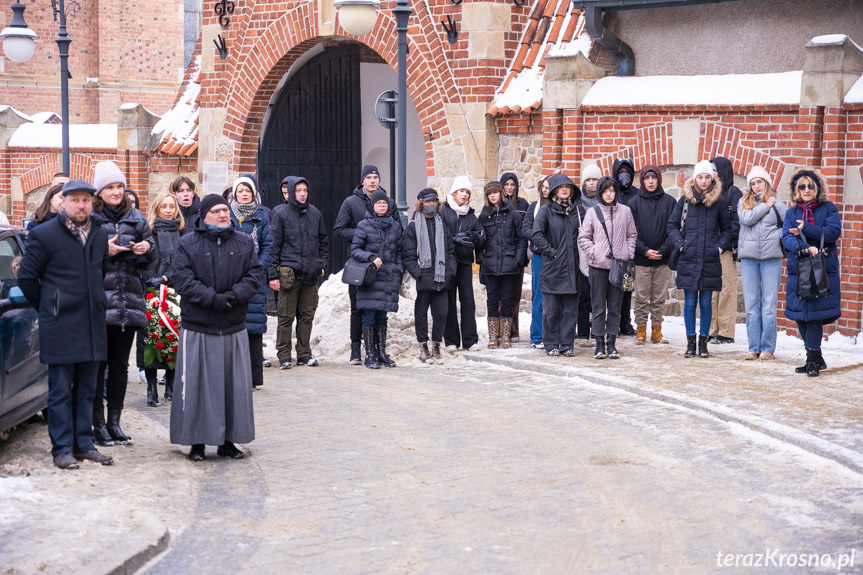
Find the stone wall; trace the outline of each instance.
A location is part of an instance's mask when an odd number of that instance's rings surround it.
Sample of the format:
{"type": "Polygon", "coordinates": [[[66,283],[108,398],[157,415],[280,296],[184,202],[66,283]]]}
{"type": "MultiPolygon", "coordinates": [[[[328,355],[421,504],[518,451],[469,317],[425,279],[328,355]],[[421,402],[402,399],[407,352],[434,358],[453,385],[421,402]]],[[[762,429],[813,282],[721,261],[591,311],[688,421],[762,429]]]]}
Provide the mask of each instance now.
{"type": "Polygon", "coordinates": [[[499,173],[512,172],[518,176],[520,184],[520,195],[531,201],[536,200],[536,190],[537,182],[542,176],[542,133],[527,133],[525,134],[502,134],[500,138],[499,159],[499,173]]]}

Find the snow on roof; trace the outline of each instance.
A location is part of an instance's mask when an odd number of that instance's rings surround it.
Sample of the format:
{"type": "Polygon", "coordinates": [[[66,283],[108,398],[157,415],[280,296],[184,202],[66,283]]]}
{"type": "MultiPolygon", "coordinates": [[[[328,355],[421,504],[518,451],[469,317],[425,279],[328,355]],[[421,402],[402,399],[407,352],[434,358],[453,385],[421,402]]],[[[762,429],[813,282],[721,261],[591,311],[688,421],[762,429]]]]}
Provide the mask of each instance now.
{"type": "MultiPolygon", "coordinates": [[[[62,126],[55,124],[41,124],[29,123],[18,127],[8,143],[8,147],[35,148],[62,148],[62,126]]],[[[117,124],[71,124],[70,129],[70,148],[92,148],[117,150],[117,124]]]]}
{"type": "Polygon", "coordinates": [[[62,122],[60,116],[53,112],[47,111],[43,112],[40,112],[32,115],[30,118],[34,123],[39,124],[58,124],[62,122]]]}
{"type": "Polygon", "coordinates": [[[542,102],[542,87],[546,55],[573,55],[579,51],[587,55],[590,49],[591,41],[588,35],[583,33],[584,19],[580,10],[570,8],[571,0],[535,0],[532,11],[517,51],[502,85],[497,91],[487,114],[500,115],[510,112],[530,112],[538,108],[542,102]]]}
{"type": "Polygon", "coordinates": [[[30,120],[32,118],[24,113],[11,106],[7,105],[0,105],[0,113],[10,110],[12,111],[24,119],[30,120]]]}
{"type": "Polygon", "coordinates": [[[863,76],[861,76],[851,88],[845,97],[844,102],[848,104],[855,103],[863,103],[863,76]]]}
{"type": "Polygon", "coordinates": [[[857,48],[863,52],[863,48],[847,36],[843,34],[831,34],[829,35],[824,35],[815,37],[810,40],[810,44],[815,45],[838,44],[842,43],[846,39],[850,40],[857,48]]]}
{"type": "Polygon", "coordinates": [[[596,82],[587,93],[582,102],[583,106],[678,105],[736,105],[759,104],[800,104],[802,71],[793,71],[783,73],[680,76],[606,77],[596,82]]]}
{"type": "Polygon", "coordinates": [[[199,107],[201,56],[197,55],[190,64],[185,81],[185,87],[182,94],[173,108],[164,114],[152,130],[152,134],[162,136],[154,152],[170,155],[191,156],[198,148],[199,114],[199,107]]]}

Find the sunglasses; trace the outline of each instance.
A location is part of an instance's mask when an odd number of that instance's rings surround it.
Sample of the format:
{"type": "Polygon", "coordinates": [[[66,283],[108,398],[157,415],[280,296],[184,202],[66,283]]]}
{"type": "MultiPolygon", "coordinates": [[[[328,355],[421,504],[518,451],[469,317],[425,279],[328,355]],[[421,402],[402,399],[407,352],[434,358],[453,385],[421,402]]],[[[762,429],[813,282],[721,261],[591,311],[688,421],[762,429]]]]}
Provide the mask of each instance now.
{"type": "Polygon", "coordinates": [[[799,184],[797,188],[798,191],[803,191],[807,189],[811,190],[815,190],[816,186],[813,184],[799,184]]]}

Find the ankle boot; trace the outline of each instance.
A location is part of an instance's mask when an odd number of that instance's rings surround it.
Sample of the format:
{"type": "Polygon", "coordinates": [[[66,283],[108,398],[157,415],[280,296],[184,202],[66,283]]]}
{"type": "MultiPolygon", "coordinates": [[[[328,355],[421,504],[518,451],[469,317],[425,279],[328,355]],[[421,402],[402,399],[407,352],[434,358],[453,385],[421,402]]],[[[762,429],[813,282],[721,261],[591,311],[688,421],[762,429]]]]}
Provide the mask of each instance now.
{"type": "Polygon", "coordinates": [[[596,341],[596,346],[594,358],[597,359],[606,359],[605,337],[593,335],[596,341]]]}
{"type": "Polygon", "coordinates": [[[396,363],[386,354],[387,340],[387,324],[380,324],[375,326],[376,338],[376,346],[378,362],[381,366],[391,368],[396,367],[396,363]]]}
{"type": "Polygon", "coordinates": [[[500,318],[500,347],[503,349],[509,349],[511,346],[511,339],[512,317],[507,317],[505,318],[500,318]]]}
{"type": "Polygon", "coordinates": [[[661,329],[661,323],[657,323],[652,325],[651,338],[651,343],[658,344],[669,344],[668,340],[663,336],[661,329]]]}
{"type": "Polygon", "coordinates": [[[419,359],[424,363],[434,363],[434,359],[432,355],[429,351],[427,342],[421,342],[420,345],[420,350],[419,359]]]}
{"type": "Polygon", "coordinates": [[[687,348],[684,357],[689,358],[696,356],[696,335],[687,335],[687,348]]]}
{"type": "Polygon", "coordinates": [[[500,318],[488,316],[488,325],[489,339],[488,348],[493,349],[498,348],[499,344],[500,324],[500,318]]]}
{"type": "Polygon", "coordinates": [[[156,381],[147,381],[147,406],[151,407],[155,407],[160,405],[158,399],[158,386],[156,381]]]}
{"type": "Polygon", "coordinates": [[[379,369],[380,365],[377,358],[377,353],[374,341],[374,333],[375,329],[374,326],[362,326],[362,331],[366,354],[364,363],[365,367],[372,369],[379,369]]]}
{"type": "MultiPolygon", "coordinates": [[[[818,366],[819,372],[827,369],[827,366],[820,349],[818,349],[818,366]]],[[[808,364],[809,348],[806,348],[807,354],[807,361],[801,366],[795,368],[795,373],[808,373],[808,364]]]]}
{"type": "Polygon", "coordinates": [[[709,358],[709,353],[707,347],[707,340],[708,340],[707,336],[698,336],[698,358],[709,358]]]}
{"type": "Polygon", "coordinates": [[[441,342],[432,342],[432,355],[436,362],[442,362],[443,358],[441,354],[441,342]]]}
{"type": "Polygon", "coordinates": [[[167,370],[165,378],[166,380],[164,398],[168,401],[172,401],[173,392],[173,388],[175,376],[175,370],[167,370]]]}
{"type": "Polygon", "coordinates": [[[361,352],[361,342],[351,342],[351,353],[349,363],[352,365],[362,365],[361,352]]]}
{"type": "Polygon", "coordinates": [[[606,335],[606,354],[609,359],[619,359],[620,355],[616,349],[616,335],[606,335]]]}
{"type": "Polygon", "coordinates": [[[131,445],[134,443],[132,438],[124,433],[120,427],[120,420],[122,412],[122,409],[113,409],[109,407],[108,410],[108,418],[107,429],[115,444],[122,445],[131,445]]]}
{"type": "Polygon", "coordinates": [[[94,399],[93,419],[94,441],[98,446],[113,446],[114,442],[106,427],[104,412],[104,406],[100,400],[98,403],[94,399]]]}
{"type": "Polygon", "coordinates": [[[635,340],[636,345],[643,345],[646,343],[647,331],[646,325],[637,325],[636,332],[636,342],[635,340]]]}
{"type": "Polygon", "coordinates": [[[809,377],[816,377],[820,375],[820,363],[821,349],[807,349],[807,361],[806,366],[807,370],[806,372],[809,377]]]}

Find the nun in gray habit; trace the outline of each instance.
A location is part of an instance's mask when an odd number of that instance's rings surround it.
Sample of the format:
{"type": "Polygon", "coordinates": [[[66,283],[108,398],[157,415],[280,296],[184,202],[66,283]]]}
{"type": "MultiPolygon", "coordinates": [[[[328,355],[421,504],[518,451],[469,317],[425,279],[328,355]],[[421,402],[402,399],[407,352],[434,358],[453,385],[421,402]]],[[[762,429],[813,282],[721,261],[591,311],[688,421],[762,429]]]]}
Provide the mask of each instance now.
{"type": "Polygon", "coordinates": [[[194,461],[203,461],[205,445],[216,445],[218,456],[240,459],[244,454],[233,443],[250,443],[254,438],[251,365],[246,327],[247,302],[257,293],[265,274],[256,254],[253,239],[233,227],[229,205],[220,195],[211,194],[202,199],[198,218],[190,232],[182,237],[175,252],[171,277],[174,288],[181,297],[181,331],[176,367],[177,374],[171,412],[170,437],[171,444],[192,445],[188,458],[194,461]]]}

